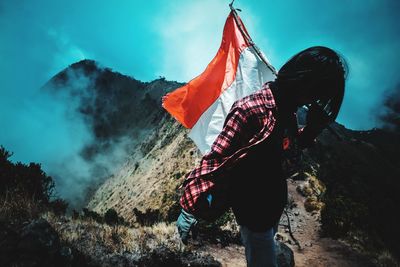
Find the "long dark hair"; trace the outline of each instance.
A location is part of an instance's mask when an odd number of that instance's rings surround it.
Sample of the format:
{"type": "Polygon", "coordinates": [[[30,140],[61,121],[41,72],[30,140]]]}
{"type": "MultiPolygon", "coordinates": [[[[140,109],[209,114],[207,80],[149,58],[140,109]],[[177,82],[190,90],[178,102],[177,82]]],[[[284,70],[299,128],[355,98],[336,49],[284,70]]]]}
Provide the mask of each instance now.
{"type": "Polygon", "coordinates": [[[305,95],[313,100],[308,104],[313,105],[317,105],[325,111],[328,116],[330,121],[334,121],[338,115],[344,96],[345,83],[348,73],[348,66],[345,59],[340,54],[329,48],[322,46],[315,46],[306,49],[295,55],[282,66],[279,71],[275,82],[278,86],[293,98],[299,97],[305,95]]]}

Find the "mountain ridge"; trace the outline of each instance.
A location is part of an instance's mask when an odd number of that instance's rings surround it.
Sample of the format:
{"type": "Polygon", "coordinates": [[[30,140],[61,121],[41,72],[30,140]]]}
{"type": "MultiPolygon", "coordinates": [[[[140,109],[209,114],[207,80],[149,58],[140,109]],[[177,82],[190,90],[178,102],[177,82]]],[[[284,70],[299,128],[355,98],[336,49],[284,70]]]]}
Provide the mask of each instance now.
{"type": "MultiPolygon", "coordinates": [[[[58,98],[67,106],[67,114],[64,116],[80,118],[87,129],[87,135],[91,138],[83,144],[78,156],[89,169],[85,179],[87,183],[81,185],[86,187],[84,195],[89,195],[104,181],[113,174],[114,170],[125,161],[142,142],[159,124],[165,113],[161,106],[161,96],[183,84],[161,78],[150,82],[142,82],[109,69],[101,67],[94,60],[83,60],[71,65],[57,74],[41,88],[41,92],[49,94],[53,97],[58,98]]],[[[86,203],[79,203],[73,206],[80,207],[86,203]]],[[[63,181],[64,177],[59,177],[57,181],[63,181]]],[[[55,177],[58,173],[50,173],[55,177]]]]}
{"type": "MultiPolygon", "coordinates": [[[[188,130],[184,128],[161,108],[161,96],[183,84],[168,81],[162,78],[149,83],[144,83],[136,80],[132,82],[121,74],[115,74],[110,70],[104,69],[104,76],[95,76],[97,69],[93,67],[93,62],[72,65],[75,73],[81,71],[85,76],[95,80],[94,85],[98,86],[98,103],[84,102],[93,110],[87,109],[79,110],[83,115],[93,119],[90,123],[99,143],[91,145],[90,150],[108,152],[102,148],[103,143],[113,146],[114,142],[108,142],[122,136],[130,138],[137,137],[137,142],[131,143],[124,164],[92,188],[87,204],[88,208],[102,214],[113,208],[130,223],[137,224],[141,215],[152,214],[154,221],[174,221],[179,211],[178,199],[181,192],[179,188],[183,181],[185,174],[197,164],[201,156],[194,144],[187,136],[188,130]],[[142,90],[140,94],[118,97],[116,92],[128,90],[127,84],[133,84],[142,90]],[[134,103],[144,103],[140,109],[130,109],[125,106],[134,103]],[[107,113],[108,109],[99,108],[103,104],[116,113],[107,113]],[[139,136],[137,130],[144,127],[148,129],[139,136]],[[110,95],[112,101],[103,101],[110,95]],[[118,82],[119,78],[126,82],[118,82]],[[128,120],[132,122],[125,126],[128,120]],[[131,127],[137,127],[136,132],[131,127]]],[[[396,241],[400,236],[399,231],[395,224],[398,220],[391,214],[399,200],[396,192],[400,191],[400,184],[395,177],[400,177],[398,152],[400,143],[399,133],[378,129],[363,131],[350,130],[337,123],[330,125],[338,133],[339,138],[326,130],[318,137],[315,146],[304,152],[304,163],[295,179],[303,179],[311,174],[326,185],[327,190],[320,194],[307,196],[304,204],[312,211],[320,212],[321,227],[323,234],[337,238],[343,238],[363,247],[375,257],[387,248],[392,252],[400,251],[399,246],[396,241]]],[[[64,88],[71,74],[66,70],[57,78],[64,88]]]]}

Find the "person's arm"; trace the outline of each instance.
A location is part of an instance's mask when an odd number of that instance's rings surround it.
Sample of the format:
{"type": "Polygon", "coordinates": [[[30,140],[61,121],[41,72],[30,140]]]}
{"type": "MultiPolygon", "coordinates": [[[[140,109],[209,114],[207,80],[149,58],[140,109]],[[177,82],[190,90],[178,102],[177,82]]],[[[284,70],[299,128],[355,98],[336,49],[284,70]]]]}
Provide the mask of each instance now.
{"type": "MultiPolygon", "coordinates": [[[[215,163],[216,159],[226,156],[238,149],[242,138],[244,139],[243,132],[246,122],[245,114],[241,108],[235,102],[227,116],[222,130],[212,145],[210,152],[203,156],[200,165],[190,172],[188,177],[194,178],[201,174],[203,170],[206,170],[215,163]]],[[[189,233],[194,230],[197,223],[197,221],[193,215],[188,210],[191,204],[188,205],[187,210],[183,209],[176,223],[181,240],[186,244],[189,236],[189,233]]],[[[212,199],[211,196],[208,200],[211,206],[212,199]]],[[[187,202],[189,203],[190,197],[187,202]]]]}
{"type": "Polygon", "coordinates": [[[323,109],[318,106],[318,104],[313,104],[309,109],[307,113],[306,120],[306,126],[302,130],[298,137],[299,143],[300,148],[307,148],[312,146],[316,143],[316,139],[323,130],[328,127],[328,125],[332,122],[329,117],[323,109]]]}
{"type": "Polygon", "coordinates": [[[239,148],[241,144],[245,142],[248,137],[245,133],[244,129],[247,122],[247,117],[246,119],[245,113],[241,107],[239,107],[236,101],[233,105],[226,118],[222,130],[213,143],[211,147],[211,151],[203,158],[208,158],[212,155],[218,154],[219,155],[226,156],[232,153],[239,148]]]}
{"type": "Polygon", "coordinates": [[[188,243],[189,234],[192,230],[192,236],[194,230],[197,223],[197,221],[195,217],[191,214],[182,209],[176,223],[178,231],[179,234],[182,241],[185,245],[188,243]]]}

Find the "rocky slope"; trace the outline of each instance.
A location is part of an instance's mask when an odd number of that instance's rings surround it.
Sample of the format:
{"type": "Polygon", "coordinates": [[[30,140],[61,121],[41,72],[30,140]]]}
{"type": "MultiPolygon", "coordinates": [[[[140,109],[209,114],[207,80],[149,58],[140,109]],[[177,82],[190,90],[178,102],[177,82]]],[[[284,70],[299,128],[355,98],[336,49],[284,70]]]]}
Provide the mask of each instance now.
{"type": "MultiPolygon", "coordinates": [[[[160,104],[162,95],[182,85],[176,82],[168,82],[161,78],[148,83],[139,81],[135,79],[121,74],[110,69],[99,66],[97,62],[90,60],[83,60],[70,66],[52,78],[43,88],[42,90],[66,97],[64,100],[69,102],[84,119],[94,137],[94,141],[86,146],[81,154],[87,159],[91,159],[97,154],[108,150],[118,139],[127,138],[131,139],[130,145],[140,144],[150,131],[151,132],[159,123],[161,118],[161,109],[160,104]]],[[[133,146],[128,146],[131,150],[133,146]]]]}
{"type": "MultiPolygon", "coordinates": [[[[144,83],[99,67],[92,61],[84,61],[74,65],[54,78],[46,88],[72,88],[70,81],[77,71],[91,81],[84,91],[88,90],[93,97],[87,98],[81,89],[77,91],[71,90],[71,94],[80,96],[79,112],[85,116],[96,138],[96,142],[90,144],[82,151],[82,155],[89,159],[99,153],[107,153],[107,149],[113,146],[116,140],[123,138],[135,141],[127,143],[126,148],[129,152],[124,164],[115,171],[100,185],[93,185],[87,207],[103,215],[111,207],[133,225],[137,224],[143,217],[147,218],[149,224],[160,221],[174,221],[179,211],[177,203],[180,193],[178,189],[183,180],[184,174],[194,167],[201,155],[187,136],[187,130],[183,128],[161,109],[160,97],[180,84],[159,79],[150,83],[144,83]]],[[[398,152],[400,147],[399,133],[385,131],[376,129],[369,131],[352,131],[338,124],[333,124],[336,134],[324,130],[314,147],[305,151],[304,162],[297,174],[292,177],[302,194],[302,198],[293,197],[306,216],[293,228],[304,233],[320,245],[313,244],[314,256],[318,258],[330,248],[321,249],[324,241],[319,237],[328,236],[345,240],[377,264],[394,263],[400,249],[397,241],[400,236],[395,213],[397,203],[399,203],[400,177],[398,152]]],[[[326,264],[331,265],[335,258],[331,257],[326,264]]],[[[304,266],[311,262],[303,258],[304,266]]],[[[293,214],[292,218],[302,217],[293,214]]]]}
{"type": "MultiPolygon", "coordinates": [[[[399,171],[395,154],[398,135],[380,130],[364,131],[350,131],[339,124],[332,125],[339,137],[326,130],[319,138],[316,145],[305,152],[304,163],[299,173],[289,180],[291,191],[297,207],[290,215],[295,223],[292,227],[302,246],[302,251],[297,249],[290,237],[285,239],[294,250],[297,266],[349,266],[373,266],[382,262],[387,262],[389,266],[395,261],[396,241],[399,236],[397,228],[391,224],[396,222],[394,211],[398,198],[399,183],[396,179],[399,171]],[[384,142],[386,138],[396,143],[389,146],[384,142]],[[377,218],[377,211],[383,216],[377,218]],[[329,236],[343,241],[336,241],[329,236]]],[[[176,202],[179,195],[177,188],[182,183],[182,176],[193,167],[199,158],[199,154],[193,144],[187,138],[185,131],[166,115],[158,131],[148,138],[142,147],[150,147],[148,154],[141,159],[133,157],[118,174],[101,186],[90,203],[90,207],[101,213],[108,208],[114,208],[127,218],[135,222],[133,209],[137,208],[144,212],[149,209],[158,212],[159,219],[175,219],[177,214],[176,202]]],[[[210,246],[205,249],[216,258],[227,261],[230,267],[233,257],[228,250],[238,251],[241,256],[243,252],[235,245],[223,249],[210,246]]],[[[237,266],[244,262],[238,259],[237,266]]],[[[280,229],[285,236],[285,228],[280,229]]]]}
{"type": "Polygon", "coordinates": [[[135,222],[135,213],[132,211],[136,208],[142,212],[146,212],[156,211],[160,219],[176,219],[178,209],[177,204],[179,187],[182,183],[185,174],[195,165],[199,158],[199,153],[192,142],[187,138],[187,130],[178,125],[172,118],[165,114],[159,125],[153,133],[147,137],[145,141],[141,144],[122,168],[111,178],[106,181],[95,193],[89,203],[88,207],[100,213],[104,213],[107,209],[112,208],[116,210],[126,219],[132,222],[135,222]]]}
{"type": "MultiPolygon", "coordinates": [[[[164,112],[161,107],[161,96],[183,84],[167,81],[163,78],[158,79],[151,82],[142,82],[100,66],[97,62],[90,60],[83,60],[70,66],[52,78],[42,89],[43,94],[49,94],[51,101],[59,101],[66,105],[67,119],[76,119],[84,124],[86,132],[84,136],[76,129],[71,129],[76,132],[77,143],[83,143],[78,155],[74,155],[82,164],[81,170],[75,169],[51,173],[59,182],[68,179],[76,181],[76,188],[85,188],[83,194],[89,199],[91,195],[103,181],[114,174],[134,153],[139,159],[147,155],[146,148],[138,149],[147,137],[153,134],[164,118],[164,112]],[[65,174],[78,177],[65,177],[65,174]]],[[[76,208],[81,208],[86,203],[72,203],[82,197],[76,195],[67,200],[76,208]]]]}

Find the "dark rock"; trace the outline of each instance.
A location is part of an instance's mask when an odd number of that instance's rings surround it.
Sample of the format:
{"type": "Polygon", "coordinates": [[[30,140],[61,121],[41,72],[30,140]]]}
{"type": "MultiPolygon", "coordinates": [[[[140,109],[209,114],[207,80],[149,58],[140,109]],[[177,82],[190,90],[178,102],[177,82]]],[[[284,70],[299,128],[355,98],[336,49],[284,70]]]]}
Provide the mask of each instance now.
{"type": "Polygon", "coordinates": [[[46,220],[42,219],[38,219],[27,223],[18,228],[6,223],[0,223],[0,267],[10,266],[29,267],[51,267],[55,266],[62,267],[77,267],[88,266],[88,259],[77,251],[65,246],[61,246],[60,240],[58,234],[46,220]]]}
{"type": "Polygon", "coordinates": [[[43,219],[39,219],[26,224],[20,229],[14,229],[11,225],[3,224],[0,225],[0,266],[53,266],[55,261],[59,258],[60,244],[59,237],[55,231],[47,221],[43,219]]]}
{"type": "Polygon", "coordinates": [[[0,222],[0,266],[7,266],[11,265],[12,259],[16,257],[16,247],[18,243],[18,233],[7,224],[3,222],[0,222]]]}
{"type": "Polygon", "coordinates": [[[295,266],[294,259],[294,254],[292,250],[286,245],[285,244],[278,241],[276,243],[276,250],[278,265],[280,267],[293,267],[295,266]]]}
{"type": "Polygon", "coordinates": [[[72,249],[68,247],[64,247],[66,246],[62,247],[60,251],[60,255],[67,261],[72,261],[74,259],[72,249]]]}
{"type": "Polygon", "coordinates": [[[221,263],[214,259],[212,256],[208,255],[204,255],[196,253],[184,253],[181,258],[181,266],[203,267],[207,266],[208,267],[220,267],[221,263]]]}
{"type": "Polygon", "coordinates": [[[38,219],[33,221],[22,229],[18,244],[16,248],[19,253],[19,261],[25,266],[49,266],[56,261],[56,260],[61,255],[59,254],[60,248],[60,241],[57,233],[46,220],[42,219],[38,219]]]}
{"type": "Polygon", "coordinates": [[[222,265],[212,257],[208,255],[202,255],[197,253],[185,252],[181,254],[178,254],[166,248],[158,248],[148,255],[141,258],[138,263],[138,266],[150,266],[154,267],[159,266],[173,266],[178,267],[182,266],[201,267],[219,267],[222,265]]]}
{"type": "Polygon", "coordinates": [[[150,254],[140,259],[139,266],[181,266],[180,260],[178,256],[172,251],[166,248],[160,248],[155,250],[150,254]]]}

